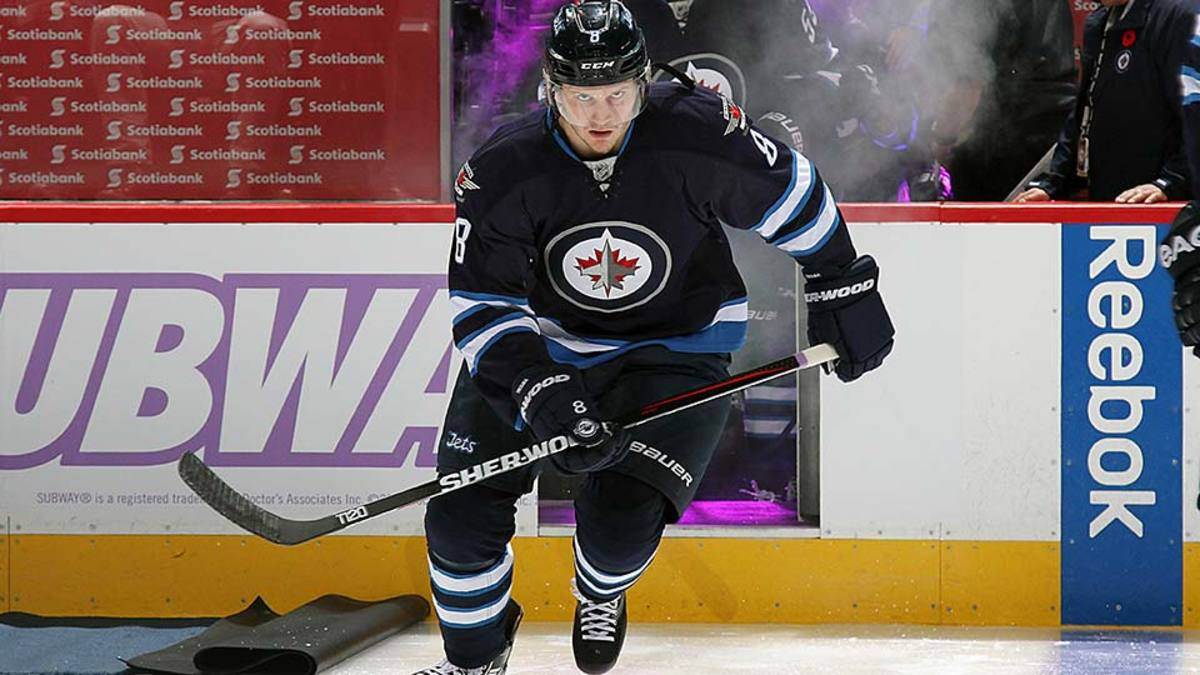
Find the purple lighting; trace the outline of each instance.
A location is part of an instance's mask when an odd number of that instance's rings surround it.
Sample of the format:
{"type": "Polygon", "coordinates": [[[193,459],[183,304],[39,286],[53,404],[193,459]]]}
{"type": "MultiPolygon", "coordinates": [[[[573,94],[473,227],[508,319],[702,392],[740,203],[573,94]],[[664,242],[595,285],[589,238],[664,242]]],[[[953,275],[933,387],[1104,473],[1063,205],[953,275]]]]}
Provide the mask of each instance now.
{"type": "MultiPolygon", "coordinates": [[[[764,501],[722,500],[694,501],[677,524],[692,526],[797,526],[799,522],[794,506],[764,501]]],[[[570,526],[576,525],[572,502],[565,500],[540,500],[539,505],[539,521],[541,525],[570,526]]]]}

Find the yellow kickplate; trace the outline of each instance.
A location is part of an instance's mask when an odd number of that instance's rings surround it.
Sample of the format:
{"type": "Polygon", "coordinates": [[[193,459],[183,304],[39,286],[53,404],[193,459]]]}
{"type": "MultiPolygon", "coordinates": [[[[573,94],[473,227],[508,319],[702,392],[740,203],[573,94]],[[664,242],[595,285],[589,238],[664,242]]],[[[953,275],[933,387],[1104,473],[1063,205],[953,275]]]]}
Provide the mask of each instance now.
{"type": "Polygon", "coordinates": [[[1058,626],[1061,618],[1060,599],[1061,578],[1059,544],[1053,542],[976,541],[947,541],[942,543],[942,623],[966,625],[1058,626]]]}
{"type": "MultiPolygon", "coordinates": [[[[631,617],[640,622],[819,623],[945,623],[1050,625],[1057,623],[1058,559],[1057,544],[1032,542],[954,542],[867,540],[669,538],[663,541],[653,565],[629,595],[631,617]]],[[[238,611],[260,594],[275,610],[283,613],[322,594],[335,593],[368,600],[408,593],[430,596],[424,540],[419,537],[329,536],[294,547],[277,546],[250,536],[74,535],[19,535],[9,538],[8,600],[11,610],[54,616],[133,616],[156,617],[223,616],[238,611]]],[[[570,620],[575,604],[568,587],[574,564],[569,536],[515,539],[516,564],[513,593],[532,622],[570,620]]]]}
{"type": "Polygon", "coordinates": [[[1183,549],[1183,628],[1188,629],[1200,628],[1200,542],[1185,542],[1183,549]]]}
{"type": "Polygon", "coordinates": [[[328,592],[369,600],[416,592],[429,595],[424,542],[421,538],[357,537],[327,537],[293,547],[278,546],[251,536],[203,536],[111,535],[90,537],[71,535],[21,535],[12,537],[12,610],[52,616],[76,615],[142,617],[225,616],[240,610],[260,594],[276,612],[285,612],[328,592]]]}
{"type": "MultiPolygon", "coordinates": [[[[11,611],[9,585],[10,572],[9,555],[10,550],[9,541],[9,535],[6,529],[0,527],[0,609],[0,613],[11,611]]],[[[6,525],[6,516],[0,515],[0,526],[6,525]]]]}

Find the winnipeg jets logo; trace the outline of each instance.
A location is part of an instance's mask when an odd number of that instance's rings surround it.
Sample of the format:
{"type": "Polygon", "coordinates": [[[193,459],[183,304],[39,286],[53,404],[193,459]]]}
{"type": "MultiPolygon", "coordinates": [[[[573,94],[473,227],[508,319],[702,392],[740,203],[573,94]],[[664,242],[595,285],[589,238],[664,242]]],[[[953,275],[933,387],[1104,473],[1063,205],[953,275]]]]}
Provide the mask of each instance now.
{"type": "Polygon", "coordinates": [[[560,233],[550,241],[545,250],[546,270],[556,292],[567,301],[583,309],[605,313],[619,312],[647,303],[661,292],[669,278],[672,264],[670,252],[665,243],[658,235],[645,226],[621,221],[604,221],[575,226],[560,233]]]}
{"type": "Polygon", "coordinates": [[[469,190],[479,190],[480,186],[473,181],[474,173],[468,162],[465,162],[461,168],[456,177],[454,188],[457,198],[461,201],[465,196],[465,192],[469,190]]]}
{"type": "Polygon", "coordinates": [[[592,290],[603,290],[605,297],[611,297],[613,290],[624,291],[626,278],[635,274],[638,268],[638,258],[622,257],[620,249],[614,249],[610,231],[604,233],[604,246],[602,250],[595,250],[592,257],[576,259],[575,267],[581,275],[592,281],[592,290]]]}
{"type": "MultiPolygon", "coordinates": [[[[669,65],[682,71],[700,87],[706,88],[729,98],[737,104],[744,107],[748,104],[746,79],[740,67],[732,60],[720,54],[714,53],[695,53],[671,60],[669,65]]],[[[667,71],[660,71],[655,80],[668,81],[673,78],[667,71]]]]}
{"type": "Polygon", "coordinates": [[[713,69],[700,69],[695,66],[693,62],[689,62],[687,68],[686,74],[696,82],[697,86],[706,88],[725,96],[732,96],[734,92],[731,84],[728,78],[718,71],[713,69]]]}

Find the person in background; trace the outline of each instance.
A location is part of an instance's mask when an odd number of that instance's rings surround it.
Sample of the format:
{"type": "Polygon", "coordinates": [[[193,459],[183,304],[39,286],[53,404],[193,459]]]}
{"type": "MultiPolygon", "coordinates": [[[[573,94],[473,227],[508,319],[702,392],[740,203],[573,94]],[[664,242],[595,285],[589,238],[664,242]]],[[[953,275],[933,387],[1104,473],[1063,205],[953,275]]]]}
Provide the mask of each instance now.
{"type": "MultiPolygon", "coordinates": [[[[1070,111],[1077,89],[1073,45],[1073,27],[1068,0],[933,0],[928,8],[927,45],[924,57],[910,68],[914,88],[923,92],[933,104],[927,135],[933,156],[948,168],[953,180],[954,199],[961,201],[1003,201],[1053,145],[1064,116],[1070,111]]],[[[909,41],[893,40],[888,57],[895,57],[909,41]]]]}
{"type": "Polygon", "coordinates": [[[1191,0],[1101,0],[1102,6],[1086,17],[1081,57],[1083,76],[1075,104],[1061,129],[1049,170],[1032,181],[1014,200],[1021,203],[1070,198],[1084,187],[1089,200],[1135,204],[1184,199],[1191,195],[1190,179],[1183,144],[1179,74],[1184,51],[1193,30],[1194,9],[1191,0]]]}

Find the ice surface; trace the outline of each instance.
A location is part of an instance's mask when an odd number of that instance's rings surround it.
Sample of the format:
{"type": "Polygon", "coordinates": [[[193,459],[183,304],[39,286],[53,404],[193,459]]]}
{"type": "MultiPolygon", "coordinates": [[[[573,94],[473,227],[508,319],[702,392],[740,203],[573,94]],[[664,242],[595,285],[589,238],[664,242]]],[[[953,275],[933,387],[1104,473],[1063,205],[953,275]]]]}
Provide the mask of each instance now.
{"type": "MultiPolygon", "coordinates": [[[[652,675],[693,673],[895,673],[899,674],[1004,673],[1064,673],[1086,675],[1105,673],[1200,673],[1200,631],[953,627],[945,626],[812,626],[631,624],[627,642],[613,675],[652,675]]],[[[388,640],[324,672],[334,675],[406,674],[435,663],[443,656],[435,625],[428,622],[388,640]]],[[[519,632],[508,673],[575,673],[570,644],[569,623],[525,623],[519,632]]]]}

